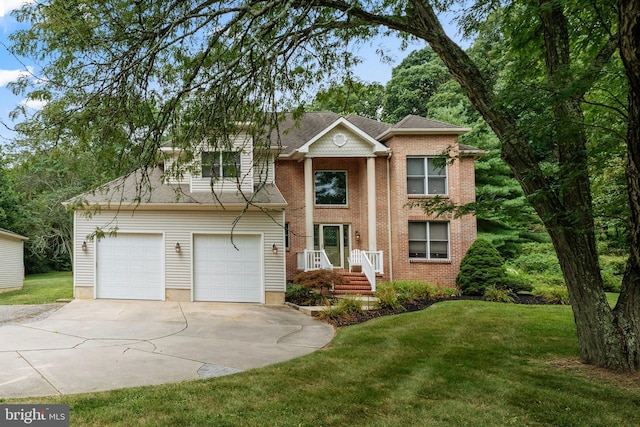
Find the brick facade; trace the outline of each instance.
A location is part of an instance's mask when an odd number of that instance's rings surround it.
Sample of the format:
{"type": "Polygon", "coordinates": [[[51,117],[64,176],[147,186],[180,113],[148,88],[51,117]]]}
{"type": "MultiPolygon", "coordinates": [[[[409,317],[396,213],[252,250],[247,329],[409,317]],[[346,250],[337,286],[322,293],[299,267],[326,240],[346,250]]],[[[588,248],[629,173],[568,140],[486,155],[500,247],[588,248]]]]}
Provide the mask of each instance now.
{"type": "MultiPolygon", "coordinates": [[[[348,224],[350,249],[380,250],[384,252],[384,280],[417,279],[444,286],[454,286],[461,259],[476,237],[476,220],[471,214],[457,219],[428,216],[418,208],[408,208],[406,204],[416,199],[407,194],[406,156],[439,156],[448,150],[454,160],[448,166],[448,198],[457,205],[475,201],[474,157],[460,155],[456,133],[439,135],[432,133],[421,135],[392,135],[382,142],[390,149],[390,154],[378,155],[375,160],[376,248],[368,247],[369,238],[368,234],[367,157],[313,157],[312,170],[343,170],[347,172],[348,201],[346,206],[313,206],[313,224],[348,224]],[[408,227],[409,221],[434,221],[448,221],[450,251],[448,260],[418,260],[409,258],[409,244],[408,227]],[[361,236],[356,241],[356,231],[361,236]]],[[[285,212],[285,221],[289,224],[290,246],[286,255],[286,276],[289,281],[297,274],[297,253],[305,250],[305,208],[304,161],[300,159],[281,159],[276,162],[276,184],[289,204],[285,212]]]]}

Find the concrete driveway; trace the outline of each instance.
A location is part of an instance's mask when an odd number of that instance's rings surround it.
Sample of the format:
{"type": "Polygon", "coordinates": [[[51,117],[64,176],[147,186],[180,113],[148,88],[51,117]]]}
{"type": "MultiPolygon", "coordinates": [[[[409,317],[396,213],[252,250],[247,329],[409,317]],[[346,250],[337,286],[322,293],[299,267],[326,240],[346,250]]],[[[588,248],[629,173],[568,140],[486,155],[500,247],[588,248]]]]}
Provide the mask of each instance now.
{"type": "Polygon", "coordinates": [[[32,323],[0,325],[0,398],[70,394],[176,382],[230,374],[295,358],[324,347],[334,336],[333,328],[285,306],[270,306],[239,304],[100,300],[75,300],[45,319],[32,323]]]}

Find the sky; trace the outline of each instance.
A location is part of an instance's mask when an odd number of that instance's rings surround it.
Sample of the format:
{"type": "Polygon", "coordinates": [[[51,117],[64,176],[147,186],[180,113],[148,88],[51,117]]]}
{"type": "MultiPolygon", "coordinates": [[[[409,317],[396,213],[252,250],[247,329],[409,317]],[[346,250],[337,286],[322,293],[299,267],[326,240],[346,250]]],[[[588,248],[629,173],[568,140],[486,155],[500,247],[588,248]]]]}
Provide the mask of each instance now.
{"type": "MultiPolygon", "coordinates": [[[[23,99],[12,94],[7,87],[8,83],[27,73],[30,73],[37,69],[23,59],[13,57],[8,51],[9,35],[18,29],[25,28],[23,24],[19,24],[10,13],[14,9],[19,8],[22,4],[33,0],[0,0],[0,146],[7,143],[15,134],[6,127],[13,127],[16,123],[9,118],[9,113],[19,105],[27,105],[27,111],[33,111],[42,106],[35,102],[23,99]]],[[[400,63],[411,51],[423,48],[426,44],[415,42],[410,44],[406,50],[401,49],[401,41],[394,37],[380,37],[372,42],[358,47],[357,54],[363,58],[363,63],[357,66],[354,71],[355,76],[365,82],[377,82],[385,85],[391,77],[392,68],[400,63]],[[382,50],[392,58],[392,62],[384,63],[379,58],[378,50],[382,50]]],[[[461,40],[454,26],[451,22],[453,13],[440,17],[449,36],[458,41],[464,47],[468,46],[468,42],[461,40]]]]}

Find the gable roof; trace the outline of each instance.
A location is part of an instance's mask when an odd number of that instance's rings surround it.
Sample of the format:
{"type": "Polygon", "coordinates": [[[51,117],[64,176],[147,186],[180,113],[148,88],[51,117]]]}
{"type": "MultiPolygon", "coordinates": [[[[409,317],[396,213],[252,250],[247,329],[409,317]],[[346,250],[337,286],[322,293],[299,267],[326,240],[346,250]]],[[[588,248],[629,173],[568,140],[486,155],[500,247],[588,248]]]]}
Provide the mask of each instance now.
{"type": "Polygon", "coordinates": [[[79,203],[83,205],[108,207],[122,209],[140,209],[149,208],[160,209],[164,208],[175,209],[179,207],[199,208],[218,208],[245,207],[250,199],[251,204],[267,208],[284,208],[287,204],[277,187],[273,184],[266,184],[260,187],[252,194],[243,194],[239,191],[224,191],[214,194],[210,191],[191,192],[189,184],[170,184],[165,181],[164,172],[159,166],[147,171],[140,170],[112,181],[100,187],[93,192],[84,193],[65,202],[65,206],[79,203]]]}
{"type": "Polygon", "coordinates": [[[301,118],[295,119],[292,114],[288,113],[278,127],[272,134],[272,141],[278,141],[279,135],[281,148],[281,155],[287,157],[311,142],[315,141],[319,135],[325,134],[328,130],[336,125],[342,119],[341,123],[351,125],[374,140],[382,142],[394,135],[403,134],[446,134],[461,135],[472,130],[415,115],[409,115],[395,125],[352,114],[344,116],[331,112],[306,112],[301,118]]]}
{"type": "Polygon", "coordinates": [[[375,152],[386,152],[390,150],[370,135],[343,117],[339,117],[338,119],[323,129],[298,149],[299,153],[308,153],[311,145],[332,130],[340,126],[343,126],[350,130],[372,146],[375,152]]]}

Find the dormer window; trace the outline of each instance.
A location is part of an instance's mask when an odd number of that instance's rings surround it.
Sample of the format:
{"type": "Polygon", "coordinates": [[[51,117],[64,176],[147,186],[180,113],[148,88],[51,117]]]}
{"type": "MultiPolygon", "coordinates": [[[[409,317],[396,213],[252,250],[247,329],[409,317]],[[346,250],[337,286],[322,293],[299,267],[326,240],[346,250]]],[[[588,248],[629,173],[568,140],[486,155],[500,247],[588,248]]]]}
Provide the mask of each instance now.
{"type": "Polygon", "coordinates": [[[202,171],[202,177],[225,178],[239,178],[241,169],[240,155],[240,151],[218,151],[214,152],[203,152],[201,161],[202,171]]]}

